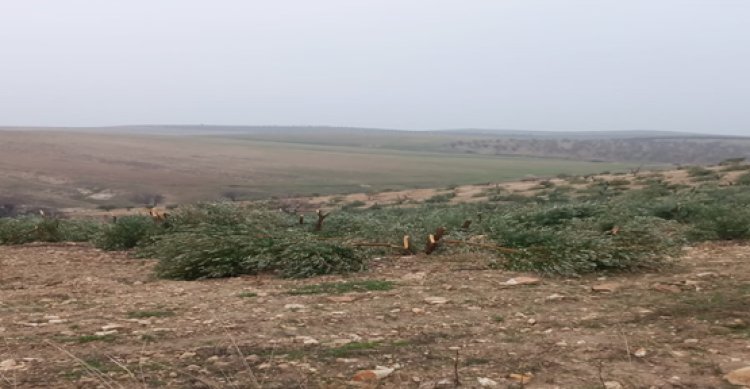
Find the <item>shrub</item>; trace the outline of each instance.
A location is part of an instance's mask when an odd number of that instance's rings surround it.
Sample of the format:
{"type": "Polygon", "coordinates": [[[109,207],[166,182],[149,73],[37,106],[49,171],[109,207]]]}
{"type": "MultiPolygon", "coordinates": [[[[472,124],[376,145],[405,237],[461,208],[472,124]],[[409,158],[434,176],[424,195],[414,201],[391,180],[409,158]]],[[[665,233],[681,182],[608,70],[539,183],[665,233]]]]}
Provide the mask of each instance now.
{"type": "Polygon", "coordinates": [[[449,192],[447,193],[437,194],[424,200],[426,204],[427,203],[446,203],[456,196],[454,192],[449,192]]]}
{"type": "Polygon", "coordinates": [[[21,217],[19,218],[6,218],[0,219],[0,244],[10,245],[11,244],[21,244],[33,242],[58,242],[67,241],[80,242],[90,240],[99,230],[99,224],[94,222],[83,220],[73,220],[57,219],[34,217],[21,217]]]}
{"type": "Polygon", "coordinates": [[[97,247],[106,250],[126,250],[132,248],[158,232],[159,228],[150,217],[142,216],[125,216],[117,219],[117,222],[106,226],[96,238],[94,242],[97,247]]]}
{"type": "Polygon", "coordinates": [[[737,178],[737,180],[736,184],[745,186],[750,185],[750,173],[745,173],[737,178]]]}
{"type": "Polygon", "coordinates": [[[323,274],[340,273],[362,270],[365,265],[364,257],[353,249],[336,243],[319,241],[309,236],[259,236],[256,229],[242,228],[225,228],[220,230],[165,234],[155,238],[153,244],[140,250],[139,255],[153,257],[161,260],[156,268],[157,275],[166,278],[186,280],[225,277],[266,272],[275,272],[285,277],[306,277],[323,274]]]}

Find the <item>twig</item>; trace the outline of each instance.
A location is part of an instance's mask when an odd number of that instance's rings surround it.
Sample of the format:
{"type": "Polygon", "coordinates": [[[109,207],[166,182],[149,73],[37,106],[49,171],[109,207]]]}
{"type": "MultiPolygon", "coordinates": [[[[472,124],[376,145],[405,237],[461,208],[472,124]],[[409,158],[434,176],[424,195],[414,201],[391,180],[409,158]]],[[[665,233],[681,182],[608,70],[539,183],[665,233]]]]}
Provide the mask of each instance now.
{"type": "Polygon", "coordinates": [[[459,350],[456,350],[456,355],[454,359],[454,387],[457,387],[461,385],[459,377],[458,369],[459,359],[459,350]]]}
{"type": "Polygon", "coordinates": [[[629,344],[628,339],[626,335],[621,327],[618,327],[619,330],[624,340],[624,342],[628,359],[628,363],[632,364],[632,359],[629,344]]]}

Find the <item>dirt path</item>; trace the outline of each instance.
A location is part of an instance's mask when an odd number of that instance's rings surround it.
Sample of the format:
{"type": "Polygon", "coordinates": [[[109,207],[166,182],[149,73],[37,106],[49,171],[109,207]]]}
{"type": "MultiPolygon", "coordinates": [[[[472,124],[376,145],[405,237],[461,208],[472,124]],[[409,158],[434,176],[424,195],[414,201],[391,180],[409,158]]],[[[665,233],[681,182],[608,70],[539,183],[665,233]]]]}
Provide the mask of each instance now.
{"type": "Polygon", "coordinates": [[[544,279],[534,285],[507,285],[507,280],[523,275],[484,268],[486,263],[475,257],[428,257],[386,258],[373,262],[370,271],[347,277],[324,277],[299,281],[265,276],[191,282],[155,280],[149,275],[153,262],[130,258],[124,253],[106,253],[83,245],[35,245],[0,248],[0,387],[14,388],[247,387],[252,371],[264,388],[345,388],[358,371],[379,366],[396,369],[376,384],[383,388],[453,388],[454,358],[458,355],[457,375],[464,388],[480,387],[479,378],[493,380],[499,388],[520,387],[509,374],[533,373],[525,388],[603,388],[602,382],[627,388],[731,388],[721,377],[730,370],[750,365],[750,247],[742,245],[708,245],[691,248],[674,267],[661,273],[578,279],[544,279]],[[393,289],[335,295],[329,293],[294,295],[288,292],[304,285],[357,280],[394,280],[393,289]],[[613,292],[594,292],[591,286],[602,284],[613,292]]]}

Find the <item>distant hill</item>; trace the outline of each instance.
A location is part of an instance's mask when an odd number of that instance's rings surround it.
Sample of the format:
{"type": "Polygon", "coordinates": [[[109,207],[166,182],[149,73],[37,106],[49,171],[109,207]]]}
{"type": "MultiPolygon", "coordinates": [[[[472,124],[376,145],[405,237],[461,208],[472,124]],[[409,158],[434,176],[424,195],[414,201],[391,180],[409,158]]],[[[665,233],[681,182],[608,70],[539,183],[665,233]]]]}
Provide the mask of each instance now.
{"type": "Polygon", "coordinates": [[[11,130],[36,130],[65,131],[153,135],[213,137],[325,146],[343,146],[372,149],[508,156],[529,156],[592,161],[660,163],[677,164],[705,164],[716,163],[728,158],[743,157],[750,158],[750,137],[739,137],[660,131],[597,131],[582,132],[525,131],[502,129],[459,129],[414,131],[368,128],[316,126],[226,126],[204,125],[134,125],[126,126],[79,128],[4,128],[11,130]]]}

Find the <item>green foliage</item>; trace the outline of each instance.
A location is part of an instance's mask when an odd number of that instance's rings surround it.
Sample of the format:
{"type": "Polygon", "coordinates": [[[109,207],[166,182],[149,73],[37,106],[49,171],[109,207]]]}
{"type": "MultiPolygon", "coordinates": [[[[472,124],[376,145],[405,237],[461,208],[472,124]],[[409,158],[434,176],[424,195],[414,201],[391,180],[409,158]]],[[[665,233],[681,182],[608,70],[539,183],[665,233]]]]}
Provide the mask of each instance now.
{"type": "Polygon", "coordinates": [[[55,219],[36,217],[21,217],[19,218],[0,218],[0,245],[21,244],[35,242],[60,242],[64,241],[79,242],[90,240],[100,230],[100,224],[95,222],[84,220],[55,219]]]}
{"type": "Polygon", "coordinates": [[[424,200],[425,203],[446,203],[456,196],[457,195],[453,192],[446,192],[448,193],[437,194],[430,197],[424,200]]]}
{"type": "Polygon", "coordinates": [[[737,180],[736,184],[739,185],[747,186],[750,185],[750,173],[745,173],[737,178],[737,180]]]}
{"type": "Polygon", "coordinates": [[[309,232],[294,230],[292,221],[283,217],[280,213],[256,209],[232,207],[227,208],[205,207],[201,209],[187,209],[176,215],[172,224],[165,233],[153,236],[152,242],[139,250],[137,255],[161,259],[155,270],[160,277],[185,280],[224,277],[265,272],[275,272],[286,277],[306,277],[315,275],[356,271],[363,269],[365,265],[364,257],[357,250],[339,243],[320,240],[309,232]],[[196,213],[209,215],[207,220],[202,220],[196,213]]]}
{"type": "Polygon", "coordinates": [[[117,219],[116,223],[105,226],[94,242],[97,247],[106,250],[125,250],[133,248],[159,232],[159,228],[150,217],[142,216],[125,216],[117,219]]]}

